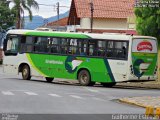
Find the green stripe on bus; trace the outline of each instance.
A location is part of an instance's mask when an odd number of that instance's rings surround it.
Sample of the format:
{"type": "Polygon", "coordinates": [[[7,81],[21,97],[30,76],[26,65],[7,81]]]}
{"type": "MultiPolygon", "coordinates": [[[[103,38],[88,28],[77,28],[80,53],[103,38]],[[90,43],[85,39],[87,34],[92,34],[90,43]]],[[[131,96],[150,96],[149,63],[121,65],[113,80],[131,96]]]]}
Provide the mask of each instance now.
{"type": "Polygon", "coordinates": [[[112,72],[109,64],[107,59],[104,58],[104,62],[107,70],[108,72],[108,74],[112,82],[116,82],[112,72]]]}
{"type": "Polygon", "coordinates": [[[48,76],[38,69],[34,63],[33,62],[29,54],[27,52],[26,54],[27,58],[31,65],[37,72],[45,77],[49,77],[48,76]]]}
{"type": "Polygon", "coordinates": [[[86,39],[91,37],[88,36],[83,34],[79,34],[65,33],[61,33],[47,32],[26,32],[25,36],[26,35],[35,36],[42,36],[55,37],[69,38],[77,38],[86,39]]]}

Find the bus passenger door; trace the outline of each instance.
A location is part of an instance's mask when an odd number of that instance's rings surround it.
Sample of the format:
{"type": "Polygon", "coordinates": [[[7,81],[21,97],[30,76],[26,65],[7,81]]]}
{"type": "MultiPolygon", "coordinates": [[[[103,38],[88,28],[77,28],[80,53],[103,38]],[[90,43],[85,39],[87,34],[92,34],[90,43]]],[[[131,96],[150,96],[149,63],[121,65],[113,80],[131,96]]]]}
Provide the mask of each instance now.
{"type": "Polygon", "coordinates": [[[107,43],[106,56],[108,63],[108,73],[115,82],[125,81],[127,80],[128,64],[128,43],[129,45],[128,41],[108,41],[107,43]]]}
{"type": "Polygon", "coordinates": [[[3,47],[4,51],[3,66],[3,71],[6,73],[10,73],[17,74],[18,72],[18,60],[17,62],[18,56],[17,58],[18,52],[18,46],[19,40],[18,36],[14,35],[11,35],[7,37],[6,41],[4,41],[4,49],[3,47]]]}

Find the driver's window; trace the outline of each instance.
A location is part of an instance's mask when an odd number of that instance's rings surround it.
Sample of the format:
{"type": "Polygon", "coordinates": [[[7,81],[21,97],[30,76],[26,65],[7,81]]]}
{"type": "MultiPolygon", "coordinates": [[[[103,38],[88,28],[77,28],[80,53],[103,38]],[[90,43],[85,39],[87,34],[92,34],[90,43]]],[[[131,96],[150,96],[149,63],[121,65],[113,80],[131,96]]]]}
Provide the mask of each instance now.
{"type": "Polygon", "coordinates": [[[18,38],[16,37],[10,37],[8,38],[7,47],[7,51],[10,51],[13,52],[11,51],[16,52],[18,51],[18,38]]]}

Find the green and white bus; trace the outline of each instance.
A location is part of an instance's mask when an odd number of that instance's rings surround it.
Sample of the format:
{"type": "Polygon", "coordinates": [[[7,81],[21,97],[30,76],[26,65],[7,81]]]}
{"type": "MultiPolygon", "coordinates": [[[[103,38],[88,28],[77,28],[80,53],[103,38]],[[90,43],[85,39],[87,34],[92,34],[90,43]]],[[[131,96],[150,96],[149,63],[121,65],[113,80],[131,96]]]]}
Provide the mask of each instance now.
{"type": "Polygon", "coordinates": [[[67,79],[78,80],[81,85],[86,86],[93,85],[98,82],[105,86],[114,86],[117,82],[134,81],[148,81],[157,79],[157,69],[158,71],[157,62],[157,42],[156,38],[152,37],[142,36],[136,36],[121,34],[103,34],[79,33],[59,32],[47,31],[25,30],[10,30],[7,34],[6,40],[4,42],[4,58],[3,62],[4,72],[9,73],[22,73],[23,79],[28,80],[33,76],[41,76],[45,77],[48,82],[52,82],[53,78],[63,78],[67,79]]]}

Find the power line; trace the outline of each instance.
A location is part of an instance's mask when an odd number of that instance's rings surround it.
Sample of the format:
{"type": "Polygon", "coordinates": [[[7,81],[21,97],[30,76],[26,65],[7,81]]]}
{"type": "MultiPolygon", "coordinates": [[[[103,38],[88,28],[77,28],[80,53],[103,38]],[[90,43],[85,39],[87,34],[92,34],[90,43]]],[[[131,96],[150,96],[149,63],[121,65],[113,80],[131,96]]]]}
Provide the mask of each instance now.
{"type": "Polygon", "coordinates": [[[52,7],[56,5],[51,5],[43,4],[39,4],[37,5],[48,6],[52,6],[52,7]]]}
{"type": "MultiPolygon", "coordinates": [[[[38,5],[46,6],[50,6],[55,7],[57,5],[55,4],[51,4],[53,5],[39,3],[38,5]]],[[[62,7],[71,8],[69,6],[60,6],[58,7],[62,7]]]]}

